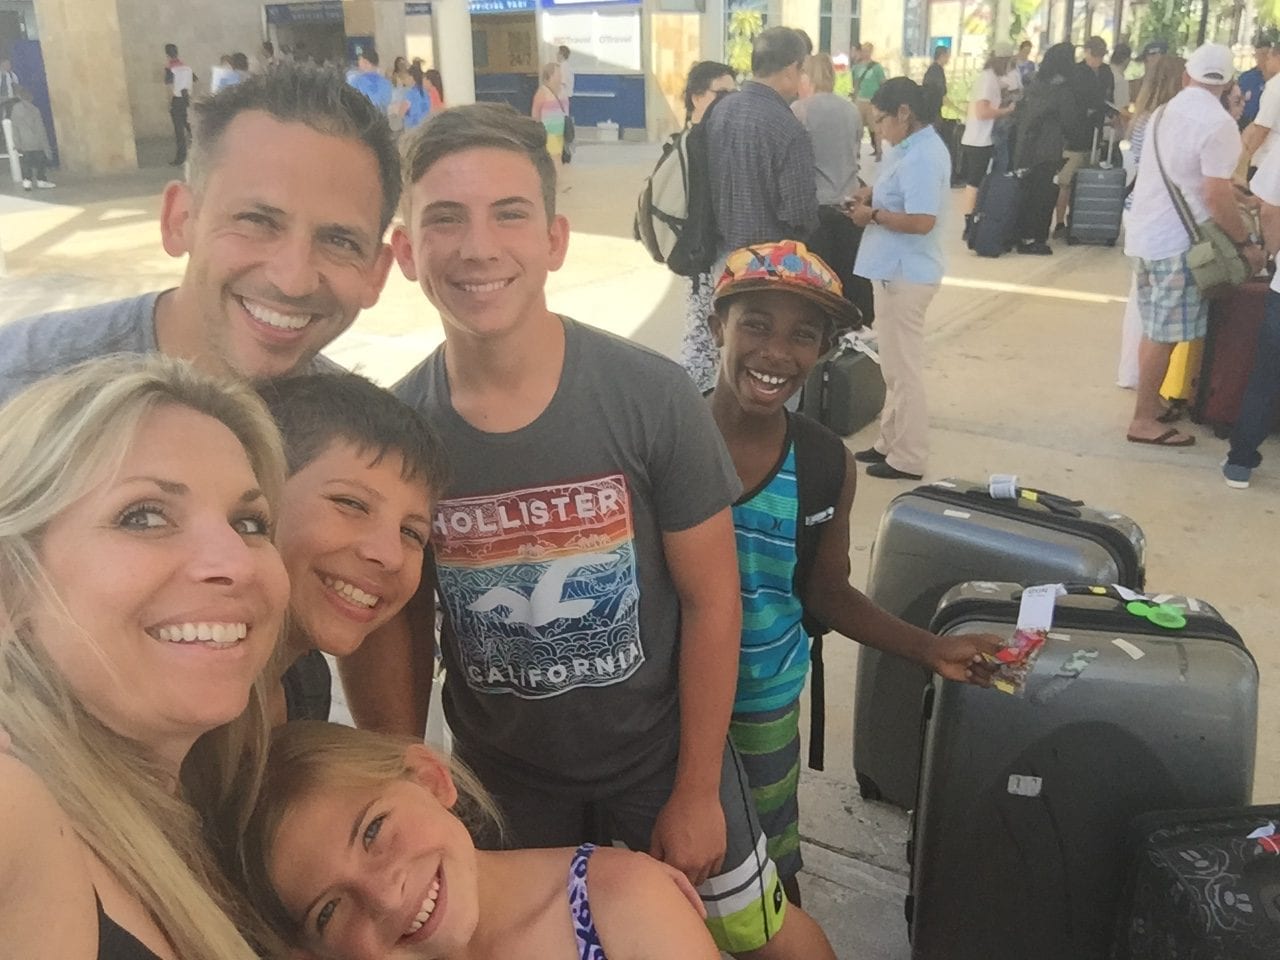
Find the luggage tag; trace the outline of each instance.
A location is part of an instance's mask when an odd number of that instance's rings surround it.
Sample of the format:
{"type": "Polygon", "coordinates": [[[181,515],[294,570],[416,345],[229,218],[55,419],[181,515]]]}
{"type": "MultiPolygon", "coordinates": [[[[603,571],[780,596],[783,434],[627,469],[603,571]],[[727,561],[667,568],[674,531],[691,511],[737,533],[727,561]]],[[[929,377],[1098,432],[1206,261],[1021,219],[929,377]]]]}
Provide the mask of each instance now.
{"type": "Polygon", "coordinates": [[[881,365],[877,343],[856,332],[851,332],[841,335],[841,345],[843,350],[855,351],[864,355],[878,365],[881,365]]]}
{"type": "Polygon", "coordinates": [[[1016,696],[1024,695],[1026,682],[1045,643],[1052,624],[1056,598],[1067,594],[1063,584],[1047,584],[1025,588],[1022,594],[1017,622],[1013,635],[991,659],[1000,665],[992,679],[992,686],[1001,692],[1016,696]]]}

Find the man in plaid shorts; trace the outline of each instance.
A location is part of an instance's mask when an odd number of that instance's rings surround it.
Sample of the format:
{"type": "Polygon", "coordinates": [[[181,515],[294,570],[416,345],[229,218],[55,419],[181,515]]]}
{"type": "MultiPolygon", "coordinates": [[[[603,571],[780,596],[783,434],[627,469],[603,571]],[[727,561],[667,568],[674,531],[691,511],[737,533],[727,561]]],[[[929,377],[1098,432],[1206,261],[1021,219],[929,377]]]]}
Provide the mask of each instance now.
{"type": "Polygon", "coordinates": [[[1133,203],[1126,229],[1125,253],[1135,260],[1138,306],[1144,331],[1139,354],[1139,379],[1134,415],[1127,432],[1129,442],[1179,447],[1193,445],[1195,438],[1166,424],[1159,392],[1174,344],[1203,337],[1207,331],[1208,303],[1201,295],[1186,261],[1192,241],[1178,214],[1160,170],[1161,163],[1173,187],[1182,193],[1197,224],[1214,220],[1238,246],[1255,271],[1262,268],[1265,258],[1258,237],[1251,235],[1236,201],[1232,178],[1242,150],[1237,125],[1219,102],[1235,71],[1230,50],[1219,44],[1204,44],[1187,59],[1185,88],[1153,116],[1133,195],[1133,203]]]}

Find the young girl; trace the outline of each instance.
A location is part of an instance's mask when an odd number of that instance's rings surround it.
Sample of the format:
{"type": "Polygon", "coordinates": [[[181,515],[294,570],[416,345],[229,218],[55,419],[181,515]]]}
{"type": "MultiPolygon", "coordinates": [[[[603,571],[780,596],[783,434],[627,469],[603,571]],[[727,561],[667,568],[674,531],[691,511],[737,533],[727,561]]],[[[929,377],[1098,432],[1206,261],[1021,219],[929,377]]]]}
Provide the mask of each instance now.
{"type": "Polygon", "coordinates": [[[312,957],[339,960],[370,958],[545,960],[717,960],[719,955],[699,915],[669,874],[648,856],[609,848],[550,849],[495,852],[478,851],[463,818],[479,826],[496,823],[488,801],[463,771],[453,770],[421,743],[330,724],[298,722],[280,728],[274,733],[262,793],[245,833],[241,859],[248,896],[279,934],[312,957]]]}

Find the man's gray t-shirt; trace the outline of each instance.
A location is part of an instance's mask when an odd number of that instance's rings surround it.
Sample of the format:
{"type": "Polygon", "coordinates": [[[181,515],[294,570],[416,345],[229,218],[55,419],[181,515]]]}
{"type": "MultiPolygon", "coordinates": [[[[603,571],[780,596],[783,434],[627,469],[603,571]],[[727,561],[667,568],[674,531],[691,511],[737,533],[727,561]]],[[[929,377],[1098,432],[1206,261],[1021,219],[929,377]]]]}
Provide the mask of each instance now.
{"type": "MultiPolygon", "coordinates": [[[[155,328],[155,308],[159,297],[169,291],[154,291],[139,296],[71,310],[47,313],[0,325],[0,405],[37,380],[87,360],[118,353],[137,354],[159,351],[155,328]]],[[[317,354],[301,373],[341,372],[343,367],[317,354]]]]}
{"type": "Polygon", "coordinates": [[[153,291],[140,296],[77,309],[39,315],[0,325],[0,403],[4,402],[27,386],[51,374],[86,360],[115,353],[149,353],[158,350],[154,320],[155,304],[162,291],[153,291]]]}
{"type": "Polygon", "coordinates": [[[792,110],[811,135],[815,159],[818,204],[825,206],[836,206],[857,190],[859,168],[858,155],[863,131],[862,118],[857,108],[848,98],[827,92],[821,92],[792,103],[792,110]]]}
{"type": "Polygon", "coordinates": [[[444,693],[445,714],[463,750],[499,764],[521,783],[585,800],[611,795],[674,765],[678,752],[679,601],[665,560],[662,535],[693,527],[732,505],[741,487],[710,411],[687,374],[670,360],[619,338],[566,319],[564,364],[559,386],[547,409],[528,426],[508,434],[485,433],[469,425],[453,408],[441,347],[403,379],[393,392],[431,419],[449,454],[452,482],[435,515],[432,543],[444,612],[442,652],[449,677],[444,693]]]}

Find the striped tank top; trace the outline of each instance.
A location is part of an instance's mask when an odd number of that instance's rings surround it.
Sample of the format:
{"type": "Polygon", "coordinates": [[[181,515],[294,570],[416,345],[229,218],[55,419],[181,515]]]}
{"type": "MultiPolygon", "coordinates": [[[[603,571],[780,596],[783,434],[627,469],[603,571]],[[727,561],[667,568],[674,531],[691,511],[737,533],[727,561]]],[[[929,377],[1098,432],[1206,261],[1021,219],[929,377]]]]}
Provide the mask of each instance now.
{"type": "Polygon", "coordinates": [[[754,490],[744,494],[732,510],[739,564],[743,612],[742,646],[734,711],[739,713],[775,710],[798,700],[804,686],[810,662],[809,639],[802,625],[803,606],[794,589],[797,554],[798,491],[794,442],[789,434],[785,452],[772,473],[754,490]]]}

